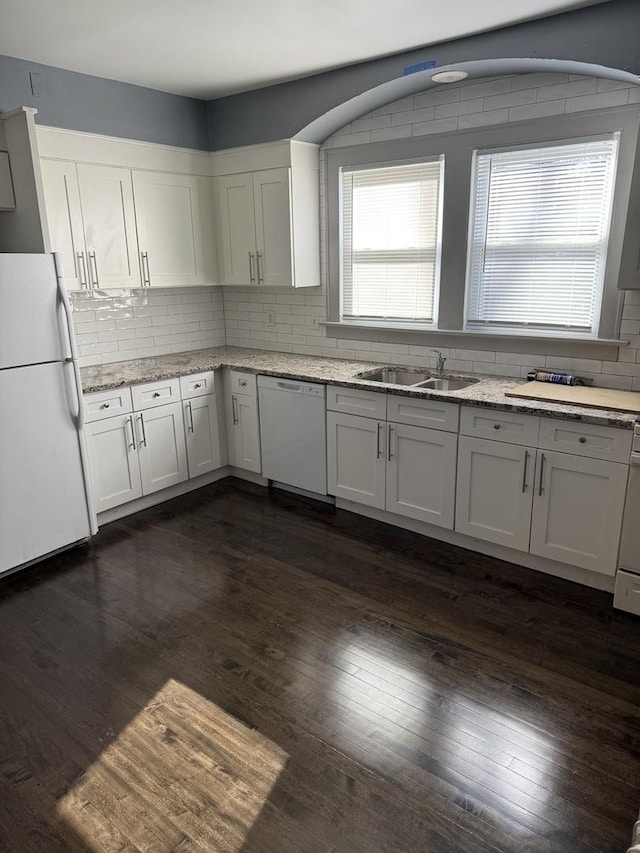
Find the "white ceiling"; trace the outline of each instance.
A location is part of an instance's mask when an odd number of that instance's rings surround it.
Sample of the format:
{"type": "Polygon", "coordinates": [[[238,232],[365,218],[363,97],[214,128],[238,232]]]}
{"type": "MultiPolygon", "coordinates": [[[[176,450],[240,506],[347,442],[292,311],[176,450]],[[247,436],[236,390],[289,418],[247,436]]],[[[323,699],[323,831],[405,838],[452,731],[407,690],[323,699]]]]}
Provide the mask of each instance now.
{"type": "Polygon", "coordinates": [[[208,99],[255,88],[368,59],[476,33],[594,3],[600,0],[396,0],[213,0],[21,0],[0,0],[0,54],[11,56],[184,95],[208,99]]]}

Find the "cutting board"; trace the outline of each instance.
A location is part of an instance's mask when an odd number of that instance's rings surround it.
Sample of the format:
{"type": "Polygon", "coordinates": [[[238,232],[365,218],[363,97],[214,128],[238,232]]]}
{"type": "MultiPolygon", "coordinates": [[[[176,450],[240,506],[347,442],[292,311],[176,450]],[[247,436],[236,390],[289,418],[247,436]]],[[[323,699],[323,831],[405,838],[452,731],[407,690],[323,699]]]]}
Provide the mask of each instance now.
{"type": "Polygon", "coordinates": [[[578,406],[640,414],[640,393],[610,389],[581,386],[572,386],[534,381],[530,381],[505,392],[506,396],[578,406]]]}

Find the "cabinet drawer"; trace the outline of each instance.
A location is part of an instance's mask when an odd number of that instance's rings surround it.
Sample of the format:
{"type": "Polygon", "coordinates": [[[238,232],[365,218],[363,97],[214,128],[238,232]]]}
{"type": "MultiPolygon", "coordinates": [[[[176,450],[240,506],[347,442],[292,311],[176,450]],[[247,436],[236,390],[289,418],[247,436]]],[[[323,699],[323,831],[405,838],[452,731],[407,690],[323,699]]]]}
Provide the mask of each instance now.
{"type": "Polygon", "coordinates": [[[178,378],[131,386],[132,396],[134,408],[137,411],[179,401],[180,399],[180,382],[178,378]]]}
{"type": "Polygon", "coordinates": [[[629,430],[623,430],[617,428],[541,417],[539,444],[540,448],[576,454],[589,457],[625,463],[629,462],[633,433],[629,430]]]}
{"type": "Polygon", "coordinates": [[[335,386],[327,386],[327,409],[333,411],[364,416],[379,419],[386,419],[387,403],[387,398],[386,394],[366,390],[335,386]]]}
{"type": "Polygon", "coordinates": [[[215,389],[214,371],[207,371],[201,373],[180,377],[180,388],[182,399],[187,399],[213,393],[215,389]]]}
{"type": "Polygon", "coordinates": [[[486,408],[463,406],[461,410],[460,421],[460,433],[466,435],[516,444],[535,447],[538,441],[539,425],[540,417],[486,408]]]}
{"type": "Polygon", "coordinates": [[[396,423],[420,426],[452,432],[458,432],[460,406],[457,404],[390,394],[387,398],[387,419],[396,423]]]}
{"type": "Polygon", "coordinates": [[[132,411],[132,402],[131,389],[128,387],[124,387],[101,392],[97,392],[84,395],[85,411],[85,418],[87,422],[92,422],[115,416],[121,414],[126,414],[132,411]]]}
{"type": "Polygon", "coordinates": [[[257,395],[256,375],[255,374],[232,370],[229,373],[229,386],[233,394],[257,395]]]}

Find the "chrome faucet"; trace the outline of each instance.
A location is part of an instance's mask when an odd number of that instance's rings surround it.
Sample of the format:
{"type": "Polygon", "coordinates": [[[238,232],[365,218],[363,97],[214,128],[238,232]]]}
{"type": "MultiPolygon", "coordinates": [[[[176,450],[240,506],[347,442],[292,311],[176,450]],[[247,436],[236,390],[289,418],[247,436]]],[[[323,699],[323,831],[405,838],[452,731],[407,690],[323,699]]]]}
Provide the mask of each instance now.
{"type": "Polygon", "coordinates": [[[445,363],[447,359],[440,350],[434,349],[432,351],[437,354],[436,368],[436,372],[441,376],[444,372],[445,363]]]}

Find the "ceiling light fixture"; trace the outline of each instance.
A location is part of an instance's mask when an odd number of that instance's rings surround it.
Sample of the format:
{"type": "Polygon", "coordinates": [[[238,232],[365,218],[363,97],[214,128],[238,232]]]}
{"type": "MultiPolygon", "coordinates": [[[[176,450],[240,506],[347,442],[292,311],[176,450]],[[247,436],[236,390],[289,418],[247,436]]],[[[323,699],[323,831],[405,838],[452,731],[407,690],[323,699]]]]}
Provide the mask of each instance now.
{"type": "Polygon", "coordinates": [[[430,79],[434,82],[439,83],[451,83],[458,82],[465,79],[469,76],[468,72],[459,70],[453,70],[449,71],[444,71],[433,74],[430,79]]]}

